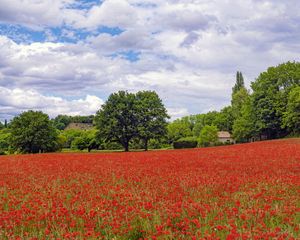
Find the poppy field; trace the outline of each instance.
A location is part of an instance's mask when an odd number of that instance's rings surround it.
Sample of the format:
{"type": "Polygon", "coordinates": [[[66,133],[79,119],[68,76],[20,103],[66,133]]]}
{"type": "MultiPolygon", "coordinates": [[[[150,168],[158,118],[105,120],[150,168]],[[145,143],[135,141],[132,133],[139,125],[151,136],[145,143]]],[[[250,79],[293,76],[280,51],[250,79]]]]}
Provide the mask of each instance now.
{"type": "Polygon", "coordinates": [[[7,156],[0,157],[0,239],[300,239],[300,140],[290,139],[219,147],[203,148],[188,150],[174,150],[120,153],[85,153],[25,155],[7,156]]]}

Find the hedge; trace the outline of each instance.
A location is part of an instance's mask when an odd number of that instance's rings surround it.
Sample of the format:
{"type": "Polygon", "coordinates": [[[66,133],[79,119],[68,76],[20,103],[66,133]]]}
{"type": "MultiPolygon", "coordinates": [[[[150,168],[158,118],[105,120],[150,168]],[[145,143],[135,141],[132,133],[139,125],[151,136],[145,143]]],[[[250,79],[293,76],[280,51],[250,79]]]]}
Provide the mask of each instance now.
{"type": "Polygon", "coordinates": [[[186,138],[182,138],[178,140],[173,142],[173,145],[174,149],[192,148],[196,148],[198,144],[198,142],[196,138],[192,137],[188,137],[186,138]]]}

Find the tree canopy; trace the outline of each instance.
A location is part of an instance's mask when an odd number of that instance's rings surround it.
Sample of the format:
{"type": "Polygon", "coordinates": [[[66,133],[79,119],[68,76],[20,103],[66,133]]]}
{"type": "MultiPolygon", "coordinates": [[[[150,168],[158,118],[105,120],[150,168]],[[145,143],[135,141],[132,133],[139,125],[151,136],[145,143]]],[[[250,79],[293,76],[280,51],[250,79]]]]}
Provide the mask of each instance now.
{"type": "Polygon", "coordinates": [[[129,151],[129,143],[134,138],[138,138],[143,140],[146,151],[149,139],[156,139],[161,137],[166,134],[166,120],[168,117],[167,112],[161,100],[155,92],[151,91],[142,91],[135,94],[124,91],[119,91],[119,92],[111,94],[108,99],[102,107],[97,113],[95,119],[96,126],[99,131],[98,136],[106,141],[115,141],[119,143],[124,147],[125,151],[129,151]]]}
{"type": "Polygon", "coordinates": [[[169,117],[167,111],[157,93],[153,91],[141,91],[136,94],[136,100],[135,106],[138,124],[137,125],[137,131],[138,137],[144,141],[144,146],[145,150],[148,150],[148,141],[151,139],[159,139],[167,134],[167,121],[166,121],[169,117]]]}
{"type": "Polygon", "coordinates": [[[242,72],[238,71],[237,70],[236,77],[236,82],[233,88],[232,89],[232,94],[234,94],[243,88],[245,88],[243,74],[242,76],[242,72]]]}
{"type": "Polygon", "coordinates": [[[253,98],[253,107],[256,114],[256,125],[260,135],[265,135],[269,139],[285,136],[288,132],[283,122],[283,118],[287,108],[289,92],[295,87],[300,85],[300,63],[292,62],[286,62],[288,63],[281,64],[276,67],[269,67],[266,72],[261,73],[254,83],[251,85],[253,92],[252,96],[253,98]]]}
{"type": "Polygon", "coordinates": [[[291,90],[288,96],[288,99],[286,111],[284,114],[283,121],[283,126],[288,128],[293,134],[300,134],[300,86],[297,86],[291,90]]]}
{"type": "Polygon", "coordinates": [[[30,110],[21,114],[13,119],[10,124],[11,139],[12,145],[15,150],[26,153],[31,153],[46,152],[53,151],[57,149],[57,143],[56,141],[57,137],[57,133],[50,120],[48,115],[39,111],[32,111],[30,110]]]}

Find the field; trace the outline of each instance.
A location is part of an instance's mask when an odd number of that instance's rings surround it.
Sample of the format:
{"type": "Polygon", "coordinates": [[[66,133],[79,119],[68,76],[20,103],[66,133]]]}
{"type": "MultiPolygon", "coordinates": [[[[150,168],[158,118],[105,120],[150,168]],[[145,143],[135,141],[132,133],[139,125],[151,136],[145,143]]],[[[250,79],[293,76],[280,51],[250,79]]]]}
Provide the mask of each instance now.
{"type": "Polygon", "coordinates": [[[123,153],[100,153],[84,154],[76,153],[8,156],[0,157],[0,239],[300,239],[300,140],[290,139],[211,148],[187,150],[175,150],[123,153]]]}

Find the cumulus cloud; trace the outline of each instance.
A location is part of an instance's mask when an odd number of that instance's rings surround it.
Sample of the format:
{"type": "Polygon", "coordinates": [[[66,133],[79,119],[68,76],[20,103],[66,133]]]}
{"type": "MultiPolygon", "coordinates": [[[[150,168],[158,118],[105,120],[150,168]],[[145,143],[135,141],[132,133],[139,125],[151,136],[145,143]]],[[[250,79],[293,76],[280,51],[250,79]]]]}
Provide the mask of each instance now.
{"type": "MultiPolygon", "coordinates": [[[[15,41],[10,37],[14,32],[7,33],[3,30],[0,36],[0,87],[10,90],[18,89],[29,95],[31,90],[40,97],[57,98],[70,104],[69,97],[81,98],[90,95],[104,99],[111,93],[118,90],[136,91],[146,89],[158,91],[174,118],[190,113],[199,113],[215,109],[217,110],[230,103],[230,95],[236,71],[242,71],[245,77],[247,86],[266,68],[289,60],[300,60],[300,33],[298,25],[300,18],[300,2],[296,0],[279,1],[275,0],[200,1],[196,0],[114,0],[94,1],[89,3],[70,0],[38,1],[34,0],[14,0],[10,1],[2,0],[0,4],[0,22],[6,25],[6,29],[21,27],[21,32],[28,39],[31,33],[26,31],[27,27],[41,31],[46,37],[44,41],[36,40],[33,35],[31,41],[15,41]],[[102,32],[101,27],[122,29],[116,34],[111,34],[110,30],[102,32]],[[136,61],[130,61],[131,53],[140,55],[136,61]],[[72,41],[58,41],[62,36],[72,41]],[[86,34],[78,38],[82,31],[86,34]]],[[[5,96],[0,99],[1,112],[14,112],[15,107],[10,100],[5,105],[1,104],[6,101],[5,96]]],[[[53,105],[61,106],[63,104],[52,100],[53,105]]]]}
{"type": "Polygon", "coordinates": [[[57,26],[61,25],[63,21],[63,17],[62,10],[69,4],[73,3],[75,0],[43,0],[45,1],[27,0],[23,1],[19,0],[0,0],[0,22],[6,22],[14,24],[18,24],[27,26],[31,28],[37,29],[42,28],[46,26],[57,26]]]}
{"type": "Polygon", "coordinates": [[[76,115],[88,115],[95,114],[100,108],[104,101],[97,96],[87,95],[83,98],[72,100],[67,100],[60,97],[49,96],[45,96],[41,94],[36,91],[19,89],[19,88],[12,89],[0,87],[0,120],[9,119],[18,114],[24,111],[31,110],[39,110],[45,112],[51,116],[49,117],[54,117],[59,114],[76,115]]]}
{"type": "Polygon", "coordinates": [[[44,43],[18,44],[5,37],[0,37],[0,66],[0,72],[3,74],[0,77],[0,84],[3,86],[9,86],[30,87],[39,90],[57,91],[64,92],[68,91],[76,94],[84,90],[99,88],[113,80],[114,76],[124,70],[120,70],[121,65],[126,69],[127,62],[122,59],[117,59],[107,58],[96,53],[90,48],[80,44],[76,45],[71,44],[53,43],[48,42],[44,43]]]}
{"type": "Polygon", "coordinates": [[[102,26],[114,27],[127,28],[135,24],[136,20],[136,13],[134,8],[125,0],[105,0],[104,2],[94,6],[83,14],[78,13],[77,15],[70,11],[70,15],[67,16],[66,21],[76,27],[81,28],[88,28],[93,29],[102,26]]]}
{"type": "Polygon", "coordinates": [[[113,53],[121,51],[127,51],[132,50],[143,51],[152,50],[160,45],[159,41],[155,40],[154,36],[150,33],[145,30],[147,29],[143,29],[135,29],[125,31],[118,35],[113,36],[109,34],[100,34],[97,36],[88,37],[87,42],[89,43],[95,48],[100,51],[106,53],[113,53]]]}

